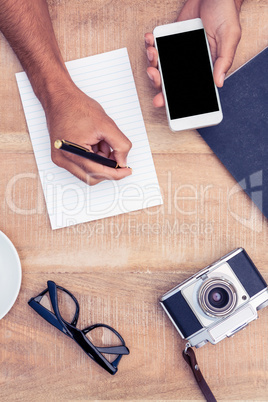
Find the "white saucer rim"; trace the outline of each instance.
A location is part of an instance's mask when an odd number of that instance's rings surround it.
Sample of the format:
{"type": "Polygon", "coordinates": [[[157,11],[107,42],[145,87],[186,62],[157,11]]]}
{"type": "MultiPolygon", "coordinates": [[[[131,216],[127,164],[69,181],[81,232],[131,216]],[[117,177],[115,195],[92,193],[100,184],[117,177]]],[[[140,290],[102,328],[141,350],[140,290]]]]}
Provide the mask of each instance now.
{"type": "Polygon", "coordinates": [[[5,316],[11,309],[16,301],[17,298],[21,287],[22,277],[22,271],[20,259],[17,251],[13,243],[12,242],[5,233],[0,230],[0,242],[2,237],[10,246],[13,252],[18,264],[18,271],[19,279],[17,283],[16,292],[14,290],[14,295],[9,304],[8,303],[8,307],[3,310],[3,312],[2,313],[0,309],[0,320],[5,317],[5,316]]]}

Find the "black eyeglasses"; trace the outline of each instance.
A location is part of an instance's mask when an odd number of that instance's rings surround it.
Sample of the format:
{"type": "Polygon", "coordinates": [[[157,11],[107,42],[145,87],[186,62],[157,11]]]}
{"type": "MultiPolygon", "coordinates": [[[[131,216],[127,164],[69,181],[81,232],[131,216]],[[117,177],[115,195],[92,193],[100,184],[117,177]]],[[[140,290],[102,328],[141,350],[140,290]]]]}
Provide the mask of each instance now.
{"type": "Polygon", "coordinates": [[[123,355],[129,355],[129,350],[125,345],[124,340],[118,332],[110,326],[103,324],[94,324],[82,330],[76,328],[79,314],[79,305],[77,299],[67,290],[62,287],[57,285],[52,281],[47,281],[48,288],[35,297],[30,299],[28,303],[37,313],[52,325],[74,340],[84,351],[92,359],[111,374],[116,374],[118,365],[123,355]],[[93,332],[97,332],[102,329],[101,337],[102,345],[104,340],[111,342],[113,337],[119,345],[115,346],[95,346],[89,338],[93,332]],[[69,318],[63,318],[62,316],[68,313],[69,318]],[[112,355],[111,361],[108,360],[108,355],[112,355]],[[50,300],[52,308],[49,305],[48,300],[50,300]],[[107,358],[102,355],[106,354],[107,358]],[[117,355],[116,359],[113,355],[117,355]],[[105,337],[103,333],[105,331],[105,337]]]}

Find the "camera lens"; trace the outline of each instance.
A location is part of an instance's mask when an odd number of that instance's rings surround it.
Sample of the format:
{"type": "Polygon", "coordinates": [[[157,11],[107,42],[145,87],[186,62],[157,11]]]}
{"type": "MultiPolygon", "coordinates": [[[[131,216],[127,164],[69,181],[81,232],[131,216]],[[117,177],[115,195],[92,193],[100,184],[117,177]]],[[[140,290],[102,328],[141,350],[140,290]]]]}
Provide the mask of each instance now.
{"type": "Polygon", "coordinates": [[[234,287],[231,283],[226,280],[219,278],[214,278],[204,282],[199,291],[198,299],[201,307],[205,313],[211,316],[226,316],[235,308],[237,299],[236,292],[234,287]]]}
{"type": "Polygon", "coordinates": [[[225,289],[218,287],[216,288],[211,290],[208,295],[208,300],[211,305],[216,308],[221,308],[225,307],[228,303],[229,299],[229,295],[227,291],[225,289]]]}

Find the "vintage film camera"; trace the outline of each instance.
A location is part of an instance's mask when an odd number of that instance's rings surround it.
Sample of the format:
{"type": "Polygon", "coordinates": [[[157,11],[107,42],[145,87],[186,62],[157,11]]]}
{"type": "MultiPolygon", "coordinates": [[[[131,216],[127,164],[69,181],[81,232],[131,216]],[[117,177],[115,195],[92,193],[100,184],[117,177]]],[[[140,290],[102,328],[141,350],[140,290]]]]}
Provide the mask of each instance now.
{"type": "Polygon", "coordinates": [[[268,288],[266,283],[257,269],[243,248],[238,248],[197,273],[168,292],[161,298],[160,303],[182,337],[187,340],[189,345],[199,348],[208,342],[215,344],[225,338],[233,335],[242,329],[250,322],[258,318],[257,311],[268,305],[268,288]]]}

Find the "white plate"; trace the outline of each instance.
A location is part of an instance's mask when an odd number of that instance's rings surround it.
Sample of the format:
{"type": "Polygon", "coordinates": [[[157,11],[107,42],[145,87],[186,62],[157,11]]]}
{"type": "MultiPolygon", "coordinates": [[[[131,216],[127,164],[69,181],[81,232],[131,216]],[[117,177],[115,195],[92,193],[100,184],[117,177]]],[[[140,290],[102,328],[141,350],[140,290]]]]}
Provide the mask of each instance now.
{"type": "Polygon", "coordinates": [[[15,302],[19,292],[21,283],[21,265],[19,257],[17,251],[12,243],[4,233],[0,231],[0,319],[2,319],[8,312],[11,308],[15,302]]]}

